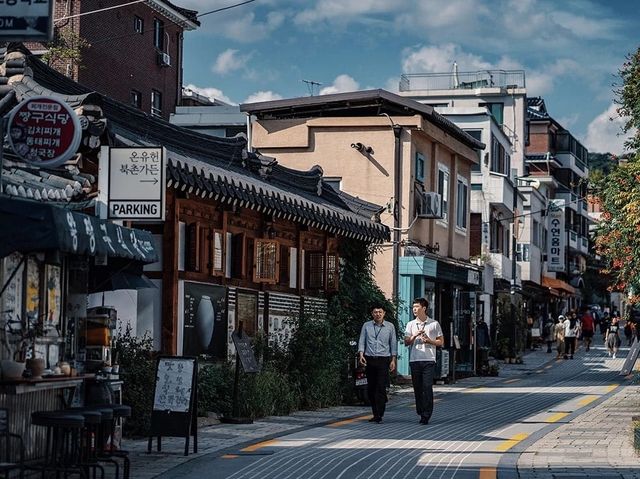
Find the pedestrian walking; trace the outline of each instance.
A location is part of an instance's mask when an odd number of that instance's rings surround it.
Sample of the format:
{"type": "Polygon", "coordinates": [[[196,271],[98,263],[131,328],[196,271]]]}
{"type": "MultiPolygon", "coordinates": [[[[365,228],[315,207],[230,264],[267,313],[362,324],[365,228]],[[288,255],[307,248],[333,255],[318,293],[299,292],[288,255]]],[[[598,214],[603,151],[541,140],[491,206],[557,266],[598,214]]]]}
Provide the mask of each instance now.
{"type": "Polygon", "coordinates": [[[417,413],[420,417],[420,424],[428,424],[433,411],[433,385],[436,356],[436,347],[441,347],[444,343],[442,330],[439,323],[427,315],[428,301],[424,298],[416,298],[413,302],[412,309],[415,319],[409,322],[406,327],[404,341],[405,345],[410,347],[409,352],[409,360],[417,413]]]}
{"type": "Polygon", "coordinates": [[[600,322],[600,334],[602,335],[603,339],[604,340],[606,333],[611,323],[611,320],[608,312],[606,310],[603,314],[602,320],[600,322]]]}
{"type": "Polygon", "coordinates": [[[548,317],[544,324],[543,333],[547,346],[547,353],[552,353],[552,345],[554,341],[554,324],[550,313],[548,317]]]}
{"type": "Polygon", "coordinates": [[[565,347],[563,359],[572,359],[575,351],[576,341],[579,331],[579,325],[576,316],[574,312],[569,313],[569,317],[565,319],[563,323],[564,327],[564,337],[565,347]]]}
{"type": "Polygon", "coordinates": [[[360,335],[358,346],[359,360],[361,365],[365,366],[366,370],[368,393],[373,415],[369,422],[381,423],[386,407],[386,388],[389,381],[389,372],[393,372],[396,368],[397,346],[397,339],[395,326],[391,323],[384,321],[385,311],[381,306],[375,305],[371,311],[373,320],[363,324],[360,335]]]}
{"type": "Polygon", "coordinates": [[[627,346],[631,346],[633,341],[633,328],[630,320],[625,320],[624,332],[627,343],[627,346]]]}
{"type": "Polygon", "coordinates": [[[609,328],[606,333],[605,340],[609,355],[615,359],[619,346],[620,348],[619,325],[619,317],[614,317],[609,328]]]}
{"type": "Polygon", "coordinates": [[[589,352],[592,340],[594,333],[594,319],[588,307],[584,306],[583,309],[583,313],[581,319],[581,328],[582,336],[585,346],[585,351],[589,352]]]}
{"type": "Polygon", "coordinates": [[[564,346],[565,342],[564,331],[564,324],[565,316],[559,315],[554,326],[554,337],[556,342],[557,358],[558,359],[562,358],[564,353],[564,346]]]}

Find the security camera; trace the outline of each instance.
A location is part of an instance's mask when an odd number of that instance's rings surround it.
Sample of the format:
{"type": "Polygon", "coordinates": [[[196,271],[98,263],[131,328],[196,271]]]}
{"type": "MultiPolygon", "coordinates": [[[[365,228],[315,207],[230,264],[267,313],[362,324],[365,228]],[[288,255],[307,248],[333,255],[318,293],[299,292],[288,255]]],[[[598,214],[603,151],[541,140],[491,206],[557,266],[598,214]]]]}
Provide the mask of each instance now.
{"type": "Polygon", "coordinates": [[[364,144],[360,142],[356,142],[358,143],[352,143],[351,146],[353,148],[360,152],[366,151],[365,150],[366,148],[364,144]]]}

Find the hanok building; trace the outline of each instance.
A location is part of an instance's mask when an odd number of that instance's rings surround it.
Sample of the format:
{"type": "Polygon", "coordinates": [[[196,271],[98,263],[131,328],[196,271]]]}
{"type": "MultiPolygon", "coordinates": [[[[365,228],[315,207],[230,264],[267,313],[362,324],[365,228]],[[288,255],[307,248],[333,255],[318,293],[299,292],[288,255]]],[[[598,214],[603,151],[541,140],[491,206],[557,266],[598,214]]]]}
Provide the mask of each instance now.
{"type": "MultiPolygon", "coordinates": [[[[475,298],[481,279],[481,268],[469,262],[470,228],[470,186],[471,168],[478,163],[484,144],[466,133],[428,106],[383,90],[370,90],[240,105],[252,118],[248,135],[251,146],[265,154],[276,156],[281,163],[291,166],[306,168],[319,163],[340,189],[365,200],[388,205],[380,219],[393,229],[393,241],[376,254],[376,281],[389,297],[396,296],[399,301],[399,322],[402,326],[412,319],[411,304],[415,297],[426,296],[431,304],[430,314],[441,322],[445,336],[447,352],[459,346],[457,370],[471,370],[473,361],[475,298]]],[[[408,375],[408,353],[401,343],[399,353],[399,373],[408,375]]],[[[449,375],[449,362],[445,355],[439,375],[449,375]]]]}
{"type": "MultiPolygon", "coordinates": [[[[84,280],[84,297],[110,305],[120,300],[117,291],[91,298],[90,292],[126,289],[130,302],[117,309],[118,320],[129,319],[139,334],[150,332],[157,349],[170,354],[206,355],[224,359],[234,353],[229,336],[241,320],[249,335],[261,330],[274,339],[288,335],[288,319],[303,312],[324,316],[329,295],[339,288],[340,245],[345,241],[354,241],[364,246],[389,240],[389,229],[373,219],[381,208],[333,189],[317,166],[304,172],[283,167],[274,159],[246,152],[245,138],[214,138],[177,127],[126,104],[91,91],[55,71],[31,55],[21,45],[11,44],[5,52],[2,69],[8,73],[0,100],[1,114],[5,114],[19,101],[37,95],[51,96],[69,103],[83,119],[86,130],[78,156],[55,171],[31,168],[10,156],[5,163],[2,176],[3,202],[54,198],[66,208],[81,208],[87,218],[100,203],[105,185],[96,183],[100,169],[109,168],[106,147],[135,147],[164,146],[166,153],[166,215],[163,223],[135,222],[136,228],[144,228],[153,235],[157,251],[144,269],[123,263],[92,281],[84,280]],[[115,284],[115,273],[124,271],[132,282],[115,284]]],[[[61,331],[70,331],[69,291],[59,282],[61,331]]],[[[8,277],[8,255],[3,261],[2,279],[20,294],[24,283],[16,284],[8,277]]],[[[14,255],[32,254],[18,242],[12,242],[14,255]]],[[[96,261],[88,260],[84,278],[92,277],[96,261]]],[[[78,355],[65,359],[79,361],[78,355]]],[[[116,265],[107,257],[108,266],[116,265]]]]}

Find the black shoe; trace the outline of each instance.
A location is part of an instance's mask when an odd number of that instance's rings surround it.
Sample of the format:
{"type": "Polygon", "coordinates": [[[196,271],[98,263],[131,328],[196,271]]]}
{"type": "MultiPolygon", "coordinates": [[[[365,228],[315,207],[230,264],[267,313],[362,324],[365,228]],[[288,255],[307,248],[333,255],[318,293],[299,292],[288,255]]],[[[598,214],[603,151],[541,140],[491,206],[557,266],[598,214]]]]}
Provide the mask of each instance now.
{"type": "Polygon", "coordinates": [[[382,417],[378,417],[376,418],[375,418],[374,422],[376,422],[378,424],[382,423],[382,417]]]}
{"type": "Polygon", "coordinates": [[[568,357],[569,356],[565,355],[564,354],[563,359],[567,360],[565,359],[568,359],[568,357]]]}
{"type": "Polygon", "coordinates": [[[374,416],[367,421],[369,422],[376,422],[378,421],[378,417],[376,416],[374,416]]]}
{"type": "Polygon", "coordinates": [[[570,359],[574,359],[573,355],[572,355],[568,358],[570,359]]]}
{"type": "Polygon", "coordinates": [[[428,419],[424,417],[422,417],[419,422],[420,424],[424,425],[428,425],[429,423],[429,419],[428,419]]]}

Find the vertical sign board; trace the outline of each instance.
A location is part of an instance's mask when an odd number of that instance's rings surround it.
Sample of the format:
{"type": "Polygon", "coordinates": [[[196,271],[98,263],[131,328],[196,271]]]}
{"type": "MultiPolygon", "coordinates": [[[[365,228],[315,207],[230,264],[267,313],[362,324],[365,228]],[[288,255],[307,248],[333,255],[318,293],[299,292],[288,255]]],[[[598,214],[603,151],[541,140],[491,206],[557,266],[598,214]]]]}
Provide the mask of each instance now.
{"type": "Polygon", "coordinates": [[[622,369],[619,375],[625,376],[631,373],[639,355],[640,351],[640,343],[636,337],[633,344],[628,353],[622,369]]]}
{"type": "Polygon", "coordinates": [[[157,437],[157,450],[161,451],[161,437],[185,437],[185,449],[184,456],[188,455],[190,435],[194,437],[194,453],[197,453],[197,360],[193,357],[160,356],[157,361],[150,434],[148,441],[148,452],[151,452],[153,436],[157,437]]]}
{"type": "Polygon", "coordinates": [[[565,199],[557,199],[555,200],[550,200],[548,206],[548,258],[547,263],[548,271],[553,272],[564,272],[566,268],[565,265],[565,242],[566,238],[565,227],[565,199]]]}
{"type": "Polygon", "coordinates": [[[108,218],[116,220],[145,221],[163,221],[165,212],[165,150],[161,147],[140,147],[128,148],[114,147],[109,149],[108,212],[108,218]]]}
{"type": "Polygon", "coordinates": [[[3,0],[0,4],[0,42],[9,41],[50,41],[53,37],[53,8],[54,0],[3,0]]]}

